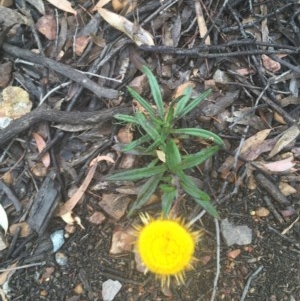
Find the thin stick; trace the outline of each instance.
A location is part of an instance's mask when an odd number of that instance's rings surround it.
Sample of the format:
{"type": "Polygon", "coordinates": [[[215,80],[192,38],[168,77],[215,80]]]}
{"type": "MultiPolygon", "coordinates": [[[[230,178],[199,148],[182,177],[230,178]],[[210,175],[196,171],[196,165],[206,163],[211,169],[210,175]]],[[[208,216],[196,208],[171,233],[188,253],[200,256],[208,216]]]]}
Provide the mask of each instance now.
{"type": "Polygon", "coordinates": [[[261,265],[248,279],[245,287],[244,288],[243,293],[240,299],[240,301],[244,301],[249,290],[250,285],[254,278],[262,271],[263,267],[263,265],[261,265]]]}
{"type": "Polygon", "coordinates": [[[26,268],[30,268],[31,267],[45,265],[46,263],[46,261],[41,261],[43,262],[34,263],[21,266],[8,268],[4,269],[0,269],[0,273],[1,272],[11,271],[18,270],[26,268]]]}
{"type": "Polygon", "coordinates": [[[217,287],[218,281],[220,274],[220,229],[218,219],[215,218],[214,220],[215,224],[216,234],[216,272],[213,284],[213,289],[210,301],[214,301],[217,291],[217,287]]]}

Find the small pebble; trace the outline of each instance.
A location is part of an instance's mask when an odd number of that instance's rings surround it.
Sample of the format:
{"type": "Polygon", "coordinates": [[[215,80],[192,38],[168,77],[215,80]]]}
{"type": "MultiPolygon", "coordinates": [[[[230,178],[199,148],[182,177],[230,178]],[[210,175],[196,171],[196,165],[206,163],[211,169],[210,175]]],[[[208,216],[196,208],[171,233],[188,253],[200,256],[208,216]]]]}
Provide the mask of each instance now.
{"type": "Polygon", "coordinates": [[[61,252],[57,252],[55,255],[55,259],[58,265],[63,266],[67,265],[68,261],[68,257],[63,253],[61,252]]]}

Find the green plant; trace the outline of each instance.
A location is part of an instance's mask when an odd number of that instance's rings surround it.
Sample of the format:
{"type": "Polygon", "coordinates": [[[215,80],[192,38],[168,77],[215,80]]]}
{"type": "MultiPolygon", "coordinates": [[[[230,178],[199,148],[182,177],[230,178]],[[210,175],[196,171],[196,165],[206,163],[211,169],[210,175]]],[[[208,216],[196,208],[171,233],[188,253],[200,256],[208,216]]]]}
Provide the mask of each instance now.
{"type": "Polygon", "coordinates": [[[141,130],[141,137],[122,148],[123,152],[130,152],[141,155],[153,156],[151,163],[146,167],[124,171],[108,175],[104,179],[114,181],[119,181],[126,180],[135,181],[147,178],[140,191],[135,202],[130,208],[129,215],[144,205],[152,194],[159,188],[162,193],[162,209],[164,216],[168,215],[174,203],[179,196],[179,191],[182,189],[210,214],[217,218],[218,213],[211,203],[209,195],[199,189],[195,183],[184,171],[202,163],[218,151],[223,145],[222,139],[217,135],[207,130],[196,128],[176,128],[177,121],[189,113],[204,99],[212,92],[209,90],[200,95],[196,99],[191,100],[192,88],[190,87],[186,88],[181,96],[177,99],[173,100],[165,107],[157,80],[150,70],[144,66],[143,70],[148,79],[155,106],[154,107],[133,89],[128,86],[128,91],[137,102],[145,109],[145,114],[137,110],[133,116],[120,114],[116,114],[115,118],[121,121],[129,123],[137,127],[141,130]],[[196,153],[187,155],[181,155],[179,148],[175,141],[192,136],[201,138],[209,141],[212,145],[205,148],[196,153]],[[161,161],[158,156],[158,151],[160,154],[160,158],[165,157],[161,161]]]}

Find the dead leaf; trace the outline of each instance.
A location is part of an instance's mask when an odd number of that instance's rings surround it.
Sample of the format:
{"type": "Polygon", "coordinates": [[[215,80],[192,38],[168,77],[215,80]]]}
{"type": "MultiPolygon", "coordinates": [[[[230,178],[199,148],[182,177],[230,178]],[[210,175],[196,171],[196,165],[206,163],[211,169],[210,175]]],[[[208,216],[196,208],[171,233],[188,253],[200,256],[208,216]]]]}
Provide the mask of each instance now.
{"type": "MultiPolygon", "coordinates": [[[[33,137],[35,140],[39,153],[41,153],[46,146],[46,142],[44,140],[42,136],[41,136],[37,133],[32,133],[33,137]]],[[[42,162],[46,168],[50,166],[50,156],[49,152],[46,152],[41,159],[42,161],[42,162]]]]}
{"type": "Polygon", "coordinates": [[[178,86],[173,97],[175,99],[183,95],[183,93],[185,90],[185,89],[189,87],[194,88],[195,86],[195,84],[193,82],[189,81],[187,82],[186,82],[178,86]]]}
{"type": "Polygon", "coordinates": [[[113,159],[107,156],[98,156],[98,157],[92,160],[90,164],[90,168],[87,175],[85,179],[74,195],[65,203],[60,207],[57,213],[57,216],[62,216],[70,212],[71,212],[83,195],[88,187],[94,175],[97,165],[98,162],[105,160],[109,162],[114,163],[113,159]]]}
{"type": "Polygon", "coordinates": [[[281,134],[282,135],[279,139],[270,153],[268,157],[270,158],[276,155],[277,154],[285,147],[290,143],[293,141],[295,141],[298,136],[300,132],[298,127],[297,125],[293,125],[281,134]]]}
{"type": "MultiPolygon", "coordinates": [[[[199,33],[201,38],[202,38],[206,35],[207,31],[207,28],[202,9],[200,0],[196,0],[195,3],[196,16],[199,29],[199,33]]],[[[210,45],[211,43],[209,35],[208,35],[204,42],[205,42],[206,45],[210,45]]]]}
{"type": "Polygon", "coordinates": [[[99,225],[103,223],[106,218],[105,217],[103,213],[99,211],[95,211],[89,218],[89,220],[92,224],[99,225]]]}
{"type": "Polygon", "coordinates": [[[104,211],[115,219],[118,220],[122,217],[123,217],[131,200],[132,199],[128,196],[123,194],[103,194],[102,199],[98,204],[104,211]]]}
{"type": "Polygon", "coordinates": [[[10,265],[7,267],[7,271],[1,273],[0,276],[0,286],[1,286],[6,282],[8,281],[10,277],[14,274],[16,270],[13,268],[17,267],[18,262],[14,262],[16,263],[10,265]]]}
{"type": "Polygon", "coordinates": [[[70,211],[60,217],[67,223],[67,224],[71,226],[78,225],[82,228],[80,229],[85,229],[82,224],[81,221],[80,217],[76,215],[70,211]]]}
{"type": "Polygon", "coordinates": [[[27,0],[25,1],[29,3],[34,7],[43,15],[45,15],[45,11],[44,2],[43,0],[27,0]]]}
{"type": "Polygon", "coordinates": [[[77,11],[73,9],[70,2],[66,0],[46,0],[54,6],[66,12],[69,12],[75,15],[77,15],[77,11]]]}
{"type": "Polygon", "coordinates": [[[136,238],[135,234],[135,230],[134,228],[130,228],[124,229],[124,228],[120,226],[116,226],[112,238],[112,242],[111,247],[109,251],[110,254],[114,255],[129,252],[132,250],[133,243],[135,242],[136,238]]]}
{"type": "Polygon", "coordinates": [[[11,225],[9,228],[9,232],[12,236],[15,235],[16,232],[19,227],[20,229],[19,236],[21,237],[25,237],[29,236],[32,232],[28,223],[26,222],[19,222],[21,223],[16,223],[11,225]]]}
{"type": "Polygon", "coordinates": [[[80,36],[76,38],[75,43],[75,52],[77,56],[81,56],[84,51],[89,43],[91,39],[91,37],[89,36],[80,36]]]}
{"type": "Polygon", "coordinates": [[[42,34],[49,40],[55,40],[57,28],[56,19],[54,15],[45,15],[41,17],[36,24],[36,27],[38,31],[42,34]]]}
{"type": "Polygon", "coordinates": [[[264,54],[260,57],[262,58],[262,63],[265,69],[269,71],[274,73],[280,70],[281,68],[281,64],[273,60],[268,56],[264,54]]]}
{"type": "Polygon", "coordinates": [[[92,11],[96,11],[97,9],[101,8],[107,4],[108,3],[112,1],[110,0],[100,0],[95,6],[92,10],[92,11]]]}
{"type": "Polygon", "coordinates": [[[109,11],[106,9],[97,7],[97,10],[99,13],[105,20],[107,22],[112,26],[125,34],[136,43],[137,46],[146,45],[154,45],[154,42],[151,34],[149,33],[140,26],[131,22],[124,17],[117,14],[109,11]]]}
{"type": "MultiPolygon", "coordinates": [[[[264,163],[262,164],[263,168],[267,169],[267,171],[274,172],[283,172],[290,171],[292,170],[296,163],[292,161],[294,160],[293,156],[292,156],[285,159],[273,162],[268,163],[264,163]]],[[[295,171],[294,169],[293,171],[295,171]]]]}
{"type": "MultiPolygon", "coordinates": [[[[266,129],[258,132],[253,136],[245,140],[241,148],[240,152],[240,156],[241,156],[247,160],[252,161],[256,159],[262,152],[265,152],[265,144],[263,143],[266,138],[270,132],[271,131],[270,129],[266,129]]],[[[222,178],[226,178],[233,165],[234,161],[234,157],[230,156],[225,161],[221,166],[218,171],[222,174],[222,178]]],[[[242,162],[239,162],[237,168],[243,164],[242,162]]]]}
{"type": "Polygon", "coordinates": [[[237,249],[230,251],[227,253],[227,257],[229,260],[233,260],[237,258],[241,253],[241,250],[240,249],[237,249]]]}

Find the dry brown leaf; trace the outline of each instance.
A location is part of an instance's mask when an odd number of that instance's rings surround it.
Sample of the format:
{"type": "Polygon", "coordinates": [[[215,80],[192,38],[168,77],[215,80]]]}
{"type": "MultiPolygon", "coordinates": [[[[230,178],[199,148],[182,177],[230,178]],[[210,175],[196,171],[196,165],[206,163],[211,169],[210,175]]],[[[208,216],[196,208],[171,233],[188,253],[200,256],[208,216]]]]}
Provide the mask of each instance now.
{"type": "Polygon", "coordinates": [[[70,212],[71,212],[83,195],[88,187],[94,175],[97,165],[98,162],[105,160],[109,162],[114,163],[113,159],[107,156],[98,156],[98,157],[92,160],[90,164],[90,168],[87,175],[85,179],[74,195],[65,203],[60,207],[57,213],[57,216],[62,216],[70,212]]]}
{"type": "Polygon", "coordinates": [[[262,164],[263,168],[270,172],[280,173],[281,172],[294,171],[296,170],[292,168],[294,167],[296,163],[292,161],[294,160],[293,156],[290,157],[282,160],[280,160],[275,162],[265,163],[262,164]]]}
{"type": "Polygon", "coordinates": [[[0,275],[0,286],[2,286],[5,282],[9,280],[10,277],[14,274],[16,270],[12,269],[16,267],[17,267],[18,262],[15,262],[15,263],[8,266],[7,268],[8,270],[4,272],[3,271],[0,275]]]}
{"type": "MultiPolygon", "coordinates": [[[[35,140],[39,153],[41,153],[46,146],[46,143],[42,137],[37,133],[32,133],[32,135],[35,140]]],[[[45,167],[49,167],[50,165],[50,156],[49,152],[48,152],[44,154],[41,160],[45,167]]]]}
{"type": "MultiPolygon", "coordinates": [[[[195,3],[196,16],[199,29],[199,33],[201,38],[203,38],[206,34],[207,32],[207,28],[202,9],[200,0],[196,0],[195,3]]],[[[206,45],[210,45],[211,43],[210,38],[208,35],[207,37],[204,42],[205,42],[206,45]]]]}
{"type": "Polygon", "coordinates": [[[111,1],[112,0],[100,0],[95,6],[92,10],[93,11],[95,11],[99,9],[100,8],[101,8],[111,1]]]}
{"type": "Polygon", "coordinates": [[[66,0],[46,0],[54,6],[66,12],[73,13],[71,14],[77,15],[77,11],[73,9],[70,2],[66,0]]]}
{"type": "Polygon", "coordinates": [[[125,34],[136,43],[137,46],[146,45],[154,45],[153,37],[152,37],[150,33],[149,33],[140,26],[131,22],[124,17],[112,12],[108,11],[107,9],[101,8],[97,8],[97,10],[102,17],[112,26],[125,34]]]}
{"type": "Polygon", "coordinates": [[[112,238],[112,244],[109,253],[113,255],[129,252],[132,250],[133,243],[135,242],[136,238],[135,233],[135,229],[133,228],[129,228],[125,229],[120,226],[116,226],[112,238]]]}
{"type": "Polygon", "coordinates": [[[9,228],[9,233],[13,236],[14,236],[18,228],[20,228],[19,236],[22,237],[26,237],[32,234],[32,230],[30,228],[29,224],[26,222],[19,222],[21,223],[16,223],[11,225],[9,228]]]}
{"type": "Polygon", "coordinates": [[[55,40],[57,28],[56,19],[54,15],[45,15],[40,18],[36,24],[36,27],[38,31],[42,34],[49,40],[55,40]]]}
{"type": "Polygon", "coordinates": [[[115,219],[118,220],[122,217],[123,217],[131,200],[132,199],[128,196],[123,194],[103,194],[102,199],[98,204],[105,212],[115,219]]]}
{"type": "Polygon", "coordinates": [[[241,253],[241,250],[240,249],[237,249],[230,251],[227,253],[227,257],[229,260],[233,260],[237,258],[241,253]]]}
{"type": "Polygon", "coordinates": [[[279,139],[270,153],[268,157],[270,158],[276,155],[277,154],[285,147],[290,143],[293,141],[295,141],[298,136],[300,132],[298,127],[297,125],[293,125],[281,134],[282,135],[279,139]]]}
{"type": "Polygon", "coordinates": [[[281,68],[281,64],[273,60],[268,56],[264,54],[261,56],[263,65],[265,69],[269,71],[274,73],[280,70],[281,68]]]}
{"type": "Polygon", "coordinates": [[[187,82],[186,82],[178,86],[173,97],[175,99],[183,95],[184,90],[189,87],[194,88],[195,86],[195,84],[193,82],[189,81],[187,82]]]}
{"type": "Polygon", "coordinates": [[[79,36],[81,37],[77,37],[75,41],[75,52],[77,56],[81,56],[84,51],[89,43],[91,39],[91,37],[89,36],[79,36]]]}
{"type": "MultiPolygon", "coordinates": [[[[239,155],[246,159],[247,160],[251,161],[256,159],[261,153],[265,151],[265,148],[263,143],[266,138],[270,132],[271,131],[270,129],[266,129],[258,132],[253,136],[245,140],[245,141],[241,148],[239,155]]],[[[230,156],[225,161],[221,166],[218,171],[222,174],[222,178],[226,178],[233,165],[234,161],[234,157],[230,156]]],[[[240,162],[239,163],[237,167],[239,167],[244,163],[240,162]]]]}
{"type": "Polygon", "coordinates": [[[81,221],[80,217],[76,215],[70,211],[60,217],[66,222],[66,224],[71,226],[78,225],[83,229],[85,229],[82,224],[81,221]]]}
{"type": "Polygon", "coordinates": [[[98,225],[103,223],[106,218],[105,217],[103,213],[99,211],[95,211],[89,218],[89,221],[93,224],[98,225]]]}

